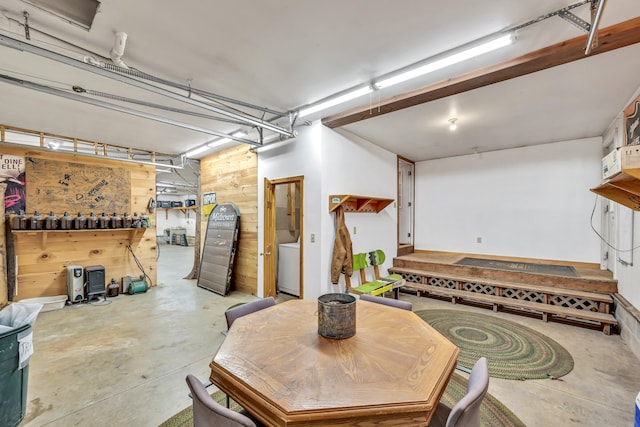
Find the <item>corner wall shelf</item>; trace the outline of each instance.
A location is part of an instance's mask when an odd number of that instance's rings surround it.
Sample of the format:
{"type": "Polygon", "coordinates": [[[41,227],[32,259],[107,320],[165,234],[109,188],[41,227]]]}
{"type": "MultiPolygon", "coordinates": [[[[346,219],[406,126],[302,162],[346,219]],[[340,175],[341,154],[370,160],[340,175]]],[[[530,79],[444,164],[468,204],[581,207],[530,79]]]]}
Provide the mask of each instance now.
{"type": "Polygon", "coordinates": [[[339,206],[343,207],[344,212],[378,213],[384,209],[395,200],[393,199],[381,198],[368,196],[346,195],[329,195],[329,212],[334,212],[339,206]]]}
{"type": "Polygon", "coordinates": [[[623,146],[620,154],[621,168],[621,172],[609,179],[598,187],[590,189],[594,193],[618,203],[636,211],[640,211],[640,146],[623,146]]]}

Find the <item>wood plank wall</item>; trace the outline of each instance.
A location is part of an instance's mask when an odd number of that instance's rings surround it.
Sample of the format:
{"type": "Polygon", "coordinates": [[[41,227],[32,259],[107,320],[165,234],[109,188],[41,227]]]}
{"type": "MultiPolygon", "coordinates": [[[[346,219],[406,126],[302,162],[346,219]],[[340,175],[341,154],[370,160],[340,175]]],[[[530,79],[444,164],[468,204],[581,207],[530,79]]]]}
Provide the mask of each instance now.
{"type": "MultiPolygon", "coordinates": [[[[253,295],[257,295],[257,264],[258,210],[257,155],[249,150],[248,146],[244,145],[216,153],[201,160],[201,194],[215,191],[217,203],[233,202],[237,206],[241,213],[240,226],[240,232],[232,282],[232,289],[253,295]]],[[[202,217],[202,230],[206,230],[207,217],[202,217]]]]}
{"type": "MultiPolygon", "coordinates": [[[[139,276],[141,272],[127,247],[129,244],[155,286],[157,278],[155,213],[149,214],[147,207],[150,197],[155,198],[155,167],[116,160],[86,157],[72,154],[54,152],[47,150],[28,149],[21,147],[1,146],[0,153],[20,156],[97,166],[106,166],[114,168],[124,169],[130,172],[131,184],[129,197],[131,210],[128,214],[146,212],[152,221],[154,227],[134,232],[130,230],[47,232],[45,241],[42,232],[31,232],[13,233],[17,263],[17,283],[14,301],[35,297],[67,294],[66,281],[66,267],[70,265],[90,266],[101,265],[105,267],[106,286],[113,276],[121,286],[121,278],[126,275],[139,276]]],[[[33,215],[33,211],[39,208],[27,197],[26,204],[27,216],[33,215]]],[[[60,205],[54,212],[59,218],[68,208],[60,205]]],[[[28,193],[30,177],[26,175],[26,184],[28,193]]],[[[8,291],[0,289],[5,299],[8,291]]]]}

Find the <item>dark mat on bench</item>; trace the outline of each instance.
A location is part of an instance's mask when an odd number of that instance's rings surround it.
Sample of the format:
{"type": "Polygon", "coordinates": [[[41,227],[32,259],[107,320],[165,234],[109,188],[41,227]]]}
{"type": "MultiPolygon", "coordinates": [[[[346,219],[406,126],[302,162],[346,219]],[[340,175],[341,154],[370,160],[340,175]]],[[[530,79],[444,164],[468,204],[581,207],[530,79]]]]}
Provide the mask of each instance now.
{"type": "Polygon", "coordinates": [[[465,257],[454,263],[454,264],[474,267],[489,268],[520,272],[524,272],[540,274],[553,275],[569,277],[579,277],[574,267],[568,266],[519,262],[500,260],[486,259],[469,257],[465,257]]]}

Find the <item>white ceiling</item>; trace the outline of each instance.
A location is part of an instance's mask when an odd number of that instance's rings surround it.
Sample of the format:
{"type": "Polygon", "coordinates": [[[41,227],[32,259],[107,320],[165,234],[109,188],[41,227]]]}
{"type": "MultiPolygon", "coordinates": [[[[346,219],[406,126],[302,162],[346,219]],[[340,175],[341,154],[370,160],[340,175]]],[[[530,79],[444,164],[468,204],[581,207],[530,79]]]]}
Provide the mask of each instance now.
{"type": "MultiPolygon", "coordinates": [[[[90,31],[80,29],[19,0],[0,0],[0,34],[25,42],[22,11],[30,12],[31,43],[80,59],[87,53],[108,59],[116,30],[129,34],[123,60],[129,66],[164,79],[283,112],[290,111],[450,49],[522,23],[576,2],[564,0],[504,0],[431,2],[422,0],[298,0],[236,0],[214,1],[190,0],[103,0],[90,31]]],[[[601,135],[640,86],[640,44],[349,125],[341,128],[415,161],[601,135]],[[455,133],[448,130],[448,118],[457,116],[459,128],[455,133]]],[[[176,154],[185,152],[216,138],[210,135],[10,85],[0,79],[0,123],[118,145],[176,154]]],[[[15,49],[0,47],[0,74],[69,90],[73,85],[211,115],[207,111],[15,49]]],[[[358,105],[375,105],[376,101],[585,34],[557,16],[518,31],[516,43],[491,54],[364,97],[308,118],[315,119],[358,105]]],[[[236,131],[239,125],[113,101],[100,99],[221,132],[236,131]]],[[[608,0],[599,28],[640,16],[639,0],[608,0]]],[[[588,4],[571,11],[589,21],[588,4]]],[[[245,109],[248,113],[259,116],[263,113],[245,109]]]]}

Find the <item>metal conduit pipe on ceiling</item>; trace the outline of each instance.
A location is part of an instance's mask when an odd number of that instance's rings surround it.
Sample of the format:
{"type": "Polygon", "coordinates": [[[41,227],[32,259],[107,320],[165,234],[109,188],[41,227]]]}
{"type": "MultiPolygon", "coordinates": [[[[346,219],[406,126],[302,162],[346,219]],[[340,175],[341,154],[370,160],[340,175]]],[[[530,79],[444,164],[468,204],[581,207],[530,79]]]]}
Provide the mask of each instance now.
{"type": "Polygon", "coordinates": [[[245,114],[231,112],[215,106],[189,98],[179,94],[169,91],[139,80],[120,74],[109,69],[100,67],[71,58],[12,38],[4,35],[0,35],[0,45],[34,54],[49,59],[87,71],[96,74],[163,96],[217,113],[243,122],[247,125],[251,125],[270,130],[277,133],[291,137],[295,136],[293,132],[266,122],[258,118],[245,114]]]}
{"type": "Polygon", "coordinates": [[[261,143],[206,128],[181,122],[171,119],[140,111],[114,104],[90,98],[84,97],[75,93],[68,93],[59,89],[53,88],[35,83],[17,79],[6,75],[0,75],[0,80],[13,85],[26,88],[61,97],[120,112],[180,127],[215,136],[228,138],[252,145],[261,145],[261,143]]]}
{"type": "MultiPolygon", "coordinates": [[[[127,73],[136,77],[155,82],[191,93],[198,95],[209,100],[226,102],[238,105],[266,113],[275,115],[274,119],[285,117],[288,113],[275,110],[210,92],[200,89],[190,87],[192,86],[169,81],[133,68],[119,70],[117,66],[111,71],[127,73]]],[[[108,61],[108,58],[62,39],[33,26],[29,24],[29,29],[54,40],[58,43],[62,43],[66,45],[85,52],[93,56],[98,57],[104,61],[108,61]]],[[[3,15],[10,21],[24,27],[24,22],[7,15],[7,11],[2,11],[3,15]]]]}
{"type": "Polygon", "coordinates": [[[149,102],[121,96],[99,91],[83,88],[79,86],[73,86],[73,90],[77,93],[85,93],[91,96],[101,97],[109,99],[143,106],[191,116],[201,118],[240,125],[244,125],[244,122],[210,115],[182,109],[167,106],[149,102]]]}

